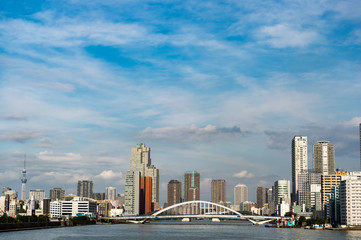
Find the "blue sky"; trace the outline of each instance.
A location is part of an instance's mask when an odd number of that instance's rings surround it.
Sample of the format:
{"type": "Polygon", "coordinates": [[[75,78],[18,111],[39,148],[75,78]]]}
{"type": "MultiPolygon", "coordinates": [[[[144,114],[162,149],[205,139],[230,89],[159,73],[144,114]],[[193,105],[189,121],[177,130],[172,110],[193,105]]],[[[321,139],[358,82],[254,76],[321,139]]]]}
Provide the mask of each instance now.
{"type": "Polygon", "coordinates": [[[89,179],[94,181],[94,192],[103,192],[106,186],[116,186],[119,193],[123,191],[125,171],[129,168],[130,148],[143,141],[151,150],[152,161],[161,171],[161,204],[166,200],[166,184],[171,179],[180,179],[185,170],[196,170],[201,173],[201,199],[210,200],[210,179],[227,179],[227,200],[233,201],[233,187],[240,182],[248,185],[250,200],[254,200],[257,183],[269,187],[278,179],[291,179],[291,141],[294,135],[307,135],[309,145],[309,167],[312,168],[312,144],[324,139],[336,145],[336,166],[350,171],[359,169],[360,158],[358,125],[361,120],[360,106],[361,100],[361,18],[359,1],[107,1],[5,1],[0,7],[0,186],[7,186],[19,191],[23,157],[26,152],[28,160],[28,189],[62,187],[69,193],[76,193],[76,180],[89,179]]]}

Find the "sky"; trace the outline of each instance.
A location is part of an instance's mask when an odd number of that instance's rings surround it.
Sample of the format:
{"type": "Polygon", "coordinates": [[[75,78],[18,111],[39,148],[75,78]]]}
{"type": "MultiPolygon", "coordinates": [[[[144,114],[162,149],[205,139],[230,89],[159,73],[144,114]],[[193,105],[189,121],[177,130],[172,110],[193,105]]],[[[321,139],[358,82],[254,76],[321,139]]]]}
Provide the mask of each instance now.
{"type": "Polygon", "coordinates": [[[361,120],[361,19],[360,1],[314,0],[276,1],[247,0],[241,1],[170,1],[104,0],[32,1],[4,0],[0,6],[0,187],[9,187],[20,192],[24,153],[27,160],[27,189],[45,189],[47,197],[51,187],[62,187],[67,193],[76,193],[76,181],[88,179],[94,181],[94,192],[104,192],[107,186],[115,186],[119,194],[124,191],[125,172],[129,169],[131,148],[142,142],[151,149],[152,163],[160,170],[160,204],[166,202],[167,183],[173,179],[182,180],[182,174],[188,170],[197,170],[201,176],[201,200],[210,200],[210,184],[212,179],[225,179],[227,183],[227,200],[233,202],[233,187],[241,182],[249,187],[249,200],[255,201],[257,184],[270,188],[277,179],[291,179],[291,140],[296,135],[308,136],[308,166],[312,169],[312,145],[324,139],[335,145],[335,166],[350,171],[360,170],[359,124],[361,120]]]}

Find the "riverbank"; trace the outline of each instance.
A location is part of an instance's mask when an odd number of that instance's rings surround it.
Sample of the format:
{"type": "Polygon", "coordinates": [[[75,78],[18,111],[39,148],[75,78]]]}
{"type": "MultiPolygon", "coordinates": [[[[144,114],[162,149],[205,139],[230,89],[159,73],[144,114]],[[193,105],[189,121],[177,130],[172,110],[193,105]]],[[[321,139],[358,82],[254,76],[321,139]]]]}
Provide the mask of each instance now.
{"type": "Polygon", "coordinates": [[[72,221],[51,221],[49,222],[31,222],[11,223],[4,223],[0,224],[0,232],[20,231],[27,230],[43,229],[52,228],[69,227],[76,226],[89,225],[96,224],[96,222],[94,221],[89,221],[87,222],[85,221],[73,223],[72,221]]]}

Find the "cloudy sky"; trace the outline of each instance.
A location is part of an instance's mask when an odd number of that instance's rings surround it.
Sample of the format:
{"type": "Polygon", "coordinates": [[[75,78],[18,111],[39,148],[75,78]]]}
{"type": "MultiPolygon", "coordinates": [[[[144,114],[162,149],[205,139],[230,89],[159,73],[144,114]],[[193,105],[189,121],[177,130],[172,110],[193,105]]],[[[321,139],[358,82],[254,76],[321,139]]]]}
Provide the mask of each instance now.
{"type": "Polygon", "coordinates": [[[4,0],[0,6],[0,187],[8,186],[20,192],[23,157],[27,155],[28,189],[46,189],[46,195],[51,187],[62,187],[69,193],[76,193],[76,182],[82,179],[94,180],[94,192],[104,192],[106,186],[115,186],[119,192],[124,191],[124,175],[129,166],[131,148],[142,142],[151,148],[152,163],[160,169],[161,205],[166,199],[166,186],[170,179],[182,179],[182,173],[187,170],[197,170],[201,175],[201,199],[210,201],[210,180],[215,179],[227,179],[227,200],[233,201],[233,188],[238,182],[249,186],[249,199],[254,201],[257,183],[269,187],[277,179],[291,179],[291,141],[294,135],[308,136],[309,156],[309,167],[312,168],[312,145],[322,139],[335,144],[336,166],[350,171],[360,169],[359,126],[361,118],[361,18],[359,1],[256,1],[148,1],[108,0],[30,1],[4,0]]]}

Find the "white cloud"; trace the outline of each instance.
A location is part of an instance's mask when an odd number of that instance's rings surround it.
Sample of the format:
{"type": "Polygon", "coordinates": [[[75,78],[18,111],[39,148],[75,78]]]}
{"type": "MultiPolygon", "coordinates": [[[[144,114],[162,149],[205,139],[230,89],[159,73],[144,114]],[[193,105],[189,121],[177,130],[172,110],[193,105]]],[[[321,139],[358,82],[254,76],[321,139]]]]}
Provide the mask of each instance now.
{"type": "Polygon", "coordinates": [[[96,178],[107,179],[122,178],[123,176],[122,172],[113,172],[113,170],[105,170],[103,171],[99,174],[96,176],[94,177],[96,178]]]}
{"type": "Polygon", "coordinates": [[[33,130],[9,130],[11,131],[6,131],[2,133],[0,133],[0,141],[13,141],[22,143],[26,141],[37,137],[41,135],[41,133],[33,130]]]}
{"type": "Polygon", "coordinates": [[[316,31],[312,30],[299,30],[286,24],[278,24],[271,26],[265,26],[261,28],[257,34],[257,36],[262,42],[270,45],[275,48],[298,47],[306,47],[314,43],[318,43],[321,39],[321,37],[316,31]]]}
{"type": "Polygon", "coordinates": [[[38,154],[37,155],[38,159],[43,160],[41,161],[58,162],[65,162],[63,161],[69,162],[73,162],[78,161],[82,159],[82,157],[80,154],[74,153],[55,153],[51,151],[46,151],[43,151],[38,154]]]}
{"type": "Polygon", "coordinates": [[[251,173],[247,173],[249,172],[247,170],[243,170],[238,173],[233,174],[234,177],[239,178],[252,178],[255,176],[251,173]]]}
{"type": "Polygon", "coordinates": [[[75,184],[80,180],[90,179],[91,175],[82,173],[83,172],[77,171],[69,170],[65,172],[53,172],[55,171],[44,172],[30,179],[29,182],[32,182],[42,184],[46,183],[48,184],[52,184],[53,186],[57,186],[65,184],[75,184]]]}
{"type": "Polygon", "coordinates": [[[342,124],[346,126],[359,126],[359,125],[361,122],[361,117],[355,117],[351,119],[351,120],[343,122],[342,124]]]}

